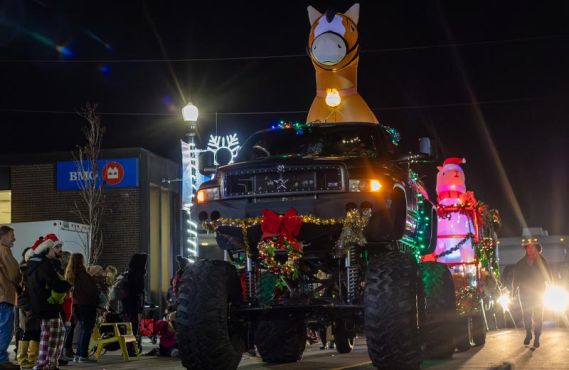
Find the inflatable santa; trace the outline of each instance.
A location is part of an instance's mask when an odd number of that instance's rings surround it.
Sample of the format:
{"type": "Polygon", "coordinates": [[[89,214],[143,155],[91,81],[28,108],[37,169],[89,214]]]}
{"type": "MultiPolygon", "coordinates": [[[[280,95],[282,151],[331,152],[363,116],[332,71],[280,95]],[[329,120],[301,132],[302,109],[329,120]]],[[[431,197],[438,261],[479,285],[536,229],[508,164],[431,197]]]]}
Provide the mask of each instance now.
{"type": "Polygon", "coordinates": [[[436,190],[438,197],[438,233],[437,244],[434,254],[427,259],[449,264],[458,263],[475,263],[475,252],[473,246],[477,238],[477,228],[476,201],[472,192],[466,192],[465,176],[460,164],[466,163],[464,158],[448,158],[444,162],[442,167],[438,167],[436,190]]]}

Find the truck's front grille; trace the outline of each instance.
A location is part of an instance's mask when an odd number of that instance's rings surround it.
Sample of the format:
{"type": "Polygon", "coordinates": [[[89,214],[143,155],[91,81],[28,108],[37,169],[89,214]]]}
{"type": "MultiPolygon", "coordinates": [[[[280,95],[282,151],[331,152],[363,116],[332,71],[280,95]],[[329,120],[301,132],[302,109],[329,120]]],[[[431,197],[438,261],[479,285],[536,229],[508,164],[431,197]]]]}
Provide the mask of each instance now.
{"type": "Polygon", "coordinates": [[[280,165],[268,168],[242,169],[228,171],[223,176],[223,197],[256,196],[279,194],[309,193],[324,192],[336,192],[344,190],[344,184],[341,167],[337,165],[299,166],[289,166],[280,165]]]}

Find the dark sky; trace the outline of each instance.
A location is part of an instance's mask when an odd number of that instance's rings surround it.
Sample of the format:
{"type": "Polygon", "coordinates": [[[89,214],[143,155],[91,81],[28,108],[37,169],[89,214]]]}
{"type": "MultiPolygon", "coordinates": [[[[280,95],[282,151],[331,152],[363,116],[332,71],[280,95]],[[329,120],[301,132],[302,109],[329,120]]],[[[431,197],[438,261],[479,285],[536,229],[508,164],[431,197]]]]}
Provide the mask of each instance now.
{"type": "MultiPolygon", "coordinates": [[[[180,162],[179,141],[187,130],[178,113],[188,98],[200,108],[200,133],[204,139],[217,128],[220,134],[237,131],[242,138],[281,119],[303,120],[315,94],[314,70],[305,52],[309,28],[306,6],[346,11],[354,1],[127,1],[0,0],[0,119],[3,129],[1,153],[15,153],[52,150],[72,150],[81,140],[82,120],[74,113],[87,102],[96,103],[105,129],[104,147],[141,146],[180,162]]],[[[359,91],[382,122],[398,128],[407,146],[413,147],[418,136],[428,135],[436,139],[442,156],[466,156],[467,187],[476,193],[479,199],[500,210],[504,222],[500,235],[519,235],[522,222],[532,226],[543,226],[552,233],[568,233],[569,143],[569,11],[560,2],[448,1],[377,1],[361,1],[359,91]]],[[[433,164],[425,169],[427,183],[433,183],[436,170],[433,164]]]]}

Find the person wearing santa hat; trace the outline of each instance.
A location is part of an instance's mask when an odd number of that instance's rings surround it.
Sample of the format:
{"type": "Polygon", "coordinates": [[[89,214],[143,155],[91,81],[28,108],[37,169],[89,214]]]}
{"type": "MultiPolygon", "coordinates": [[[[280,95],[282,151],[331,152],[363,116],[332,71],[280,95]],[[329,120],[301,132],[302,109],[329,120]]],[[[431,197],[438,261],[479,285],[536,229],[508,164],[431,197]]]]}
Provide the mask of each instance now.
{"type": "Polygon", "coordinates": [[[41,321],[41,333],[39,353],[34,369],[57,369],[63,346],[65,330],[61,315],[61,306],[66,293],[70,290],[71,285],[58,274],[52,262],[56,255],[54,247],[59,241],[56,235],[48,233],[40,243],[34,246],[33,255],[28,261],[28,267],[26,271],[26,282],[29,293],[31,310],[41,321]]]}

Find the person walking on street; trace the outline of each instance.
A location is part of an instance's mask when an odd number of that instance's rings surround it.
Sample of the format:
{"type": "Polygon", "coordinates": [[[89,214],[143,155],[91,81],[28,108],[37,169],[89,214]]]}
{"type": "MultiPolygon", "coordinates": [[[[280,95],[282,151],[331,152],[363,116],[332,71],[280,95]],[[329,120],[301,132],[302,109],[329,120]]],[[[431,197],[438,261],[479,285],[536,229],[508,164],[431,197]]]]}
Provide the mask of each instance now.
{"type": "Polygon", "coordinates": [[[14,328],[14,320],[16,297],[20,286],[21,276],[19,265],[12,253],[11,249],[14,245],[15,239],[14,229],[8,226],[1,226],[0,229],[0,370],[20,369],[19,366],[10,362],[7,350],[12,339],[14,328]]]}
{"type": "Polygon", "coordinates": [[[52,260],[56,257],[54,247],[59,241],[55,235],[51,236],[46,236],[44,240],[34,248],[34,254],[28,261],[28,266],[26,272],[26,285],[29,291],[30,303],[32,313],[41,319],[41,331],[39,357],[34,367],[37,370],[49,370],[58,369],[61,354],[63,346],[65,331],[61,315],[63,299],[72,286],[55,270],[52,260]]]}
{"type": "Polygon", "coordinates": [[[70,261],[65,272],[65,277],[73,286],[72,291],[74,314],[81,326],[79,342],[74,360],[76,362],[96,362],[93,360],[89,360],[89,341],[96,322],[97,308],[99,301],[99,292],[95,280],[87,271],[84,260],[84,256],[80,253],[73,253],[70,261]]]}
{"type": "Polygon", "coordinates": [[[529,345],[532,339],[532,320],[534,339],[533,347],[537,349],[540,345],[540,337],[542,329],[543,313],[543,298],[546,287],[552,280],[552,274],[547,260],[541,255],[542,249],[542,245],[537,242],[531,240],[523,245],[525,252],[525,256],[517,262],[514,269],[513,282],[513,291],[519,288],[519,293],[523,314],[524,326],[526,330],[526,336],[524,340],[524,345],[529,345]]]}

